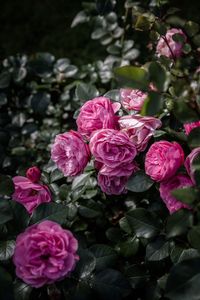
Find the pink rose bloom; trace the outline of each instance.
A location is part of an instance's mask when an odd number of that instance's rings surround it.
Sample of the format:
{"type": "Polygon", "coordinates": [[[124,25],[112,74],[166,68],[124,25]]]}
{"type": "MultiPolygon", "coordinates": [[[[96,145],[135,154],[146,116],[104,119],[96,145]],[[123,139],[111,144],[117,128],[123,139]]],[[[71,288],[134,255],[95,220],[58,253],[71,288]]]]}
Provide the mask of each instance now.
{"type": "Polygon", "coordinates": [[[162,124],[160,120],[153,117],[143,117],[139,115],[135,115],[131,116],[130,115],[128,116],[124,116],[119,119],[119,124],[122,131],[127,133],[130,139],[134,144],[136,147],[138,152],[141,152],[145,150],[151,137],[152,137],[156,129],[162,126],[162,124]]]}
{"type": "Polygon", "coordinates": [[[126,184],[128,180],[128,177],[126,176],[109,176],[99,173],[98,176],[98,184],[103,192],[108,195],[118,195],[122,194],[126,192],[126,184]]]}
{"type": "Polygon", "coordinates": [[[184,128],[187,135],[189,135],[191,131],[195,128],[200,127],[200,121],[195,121],[197,122],[188,123],[184,124],[184,128]]]}
{"type": "Polygon", "coordinates": [[[189,155],[187,156],[184,164],[188,174],[189,174],[190,177],[193,183],[195,184],[194,171],[195,173],[195,171],[192,165],[194,160],[198,157],[200,157],[200,147],[193,149],[189,155]]]}
{"type": "Polygon", "coordinates": [[[14,188],[15,186],[15,191],[12,196],[12,199],[18,202],[24,206],[30,215],[34,210],[34,209],[42,203],[47,203],[51,201],[51,194],[47,186],[39,183],[35,183],[33,182],[29,179],[25,177],[21,176],[17,176],[13,178],[14,188]]]}
{"type": "Polygon", "coordinates": [[[125,109],[130,111],[131,110],[139,111],[142,109],[144,102],[147,97],[147,94],[137,89],[120,89],[120,93],[121,103],[122,105],[125,109]]]}
{"type": "Polygon", "coordinates": [[[98,175],[98,183],[102,191],[108,195],[119,195],[126,192],[126,184],[130,176],[138,170],[140,169],[135,161],[126,164],[122,164],[119,166],[114,168],[103,165],[98,175]]]}
{"type": "Polygon", "coordinates": [[[113,129],[103,129],[95,132],[92,136],[89,144],[91,152],[97,161],[106,165],[112,168],[114,168],[124,163],[130,163],[135,157],[137,153],[135,145],[131,142],[127,134],[113,129]]]}
{"type": "Polygon", "coordinates": [[[16,275],[26,283],[33,287],[38,288],[46,284],[51,284],[58,280],[60,280],[69,275],[74,268],[78,259],[77,253],[78,243],[70,231],[62,229],[61,226],[54,222],[47,220],[29,227],[17,237],[13,260],[16,267],[16,275]]]}
{"type": "Polygon", "coordinates": [[[190,209],[190,207],[186,204],[179,201],[171,194],[172,191],[176,189],[189,187],[192,186],[193,186],[193,184],[191,180],[187,175],[179,174],[175,176],[166,181],[162,182],[161,181],[159,192],[160,190],[160,195],[162,199],[166,205],[170,213],[173,213],[178,210],[182,208],[185,208],[190,209]]]}
{"type": "Polygon", "coordinates": [[[175,174],[184,161],[184,153],[182,148],[178,143],[174,142],[162,141],[158,141],[160,142],[156,142],[151,146],[146,155],[145,162],[145,170],[147,175],[148,175],[154,180],[159,182],[160,181],[166,180],[170,178],[175,175],[175,174]]]}
{"type": "Polygon", "coordinates": [[[180,57],[182,54],[182,50],[184,43],[177,42],[172,39],[174,38],[172,38],[174,34],[179,34],[183,36],[185,43],[187,39],[186,36],[181,29],[171,28],[173,29],[168,30],[165,36],[160,38],[157,45],[156,50],[157,54],[160,55],[167,56],[165,57],[171,58],[175,57],[176,58],[180,57]]]}
{"type": "Polygon", "coordinates": [[[51,158],[56,164],[59,170],[61,170],[65,176],[75,176],[82,173],[88,162],[90,158],[90,153],[88,145],[84,141],[81,135],[78,132],[70,130],[72,131],[57,135],[51,149],[51,158]]]}
{"type": "Polygon", "coordinates": [[[39,181],[41,176],[41,173],[38,167],[35,166],[30,168],[26,171],[26,177],[30,180],[35,183],[39,181]]]}
{"type": "Polygon", "coordinates": [[[103,97],[98,97],[91,100],[87,101],[81,108],[79,115],[77,119],[78,132],[82,135],[88,139],[89,139],[91,135],[95,130],[102,129],[106,129],[108,128],[113,129],[117,129],[118,127],[118,118],[115,114],[115,112],[119,110],[119,103],[112,103],[109,98],[103,97]]]}

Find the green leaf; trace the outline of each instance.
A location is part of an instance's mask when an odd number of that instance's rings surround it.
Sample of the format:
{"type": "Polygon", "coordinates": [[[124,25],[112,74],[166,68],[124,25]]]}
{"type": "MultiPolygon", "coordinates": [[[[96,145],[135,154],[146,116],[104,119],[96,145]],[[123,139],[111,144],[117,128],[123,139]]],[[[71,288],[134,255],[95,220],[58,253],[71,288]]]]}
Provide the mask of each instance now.
{"type": "Polygon", "coordinates": [[[144,265],[140,264],[141,265],[132,265],[128,267],[125,273],[125,275],[128,279],[132,287],[132,288],[143,287],[145,283],[149,278],[150,276],[145,269],[144,265]]]}
{"type": "Polygon", "coordinates": [[[196,300],[200,298],[200,284],[199,286],[200,278],[200,258],[194,258],[189,260],[183,261],[173,267],[170,273],[167,281],[166,290],[166,297],[171,300],[196,300]]]}
{"type": "Polygon", "coordinates": [[[59,180],[60,178],[61,180],[64,176],[62,172],[60,170],[56,169],[52,171],[50,175],[50,182],[52,183],[59,180]]]}
{"type": "Polygon", "coordinates": [[[146,259],[149,261],[160,261],[168,257],[169,255],[169,242],[167,242],[161,239],[157,239],[157,240],[153,242],[148,244],[146,248],[146,259]]]}
{"type": "Polygon", "coordinates": [[[117,257],[117,255],[116,253],[110,246],[101,244],[96,244],[89,248],[90,251],[92,252],[96,259],[96,269],[99,270],[107,268],[105,267],[110,267],[114,265],[116,261],[117,257]]]}
{"type": "Polygon", "coordinates": [[[194,247],[194,248],[199,250],[200,252],[200,226],[195,226],[189,231],[188,235],[188,239],[192,247],[194,247]]]}
{"type": "Polygon", "coordinates": [[[185,40],[184,36],[183,35],[179,33],[174,33],[176,34],[173,34],[172,38],[175,42],[183,44],[185,40]]]}
{"type": "Polygon", "coordinates": [[[2,195],[11,196],[14,192],[14,185],[11,177],[10,177],[6,175],[0,175],[0,195],[2,195]]]}
{"type": "Polygon", "coordinates": [[[0,246],[0,261],[5,261],[9,259],[13,256],[15,245],[15,241],[13,240],[9,240],[5,241],[1,241],[0,246]]]}
{"type": "Polygon", "coordinates": [[[126,258],[135,256],[139,249],[139,239],[135,237],[132,238],[132,237],[127,240],[123,242],[118,243],[117,247],[116,247],[120,254],[121,255],[126,258]]]}
{"type": "Polygon", "coordinates": [[[186,188],[174,189],[171,193],[176,199],[184,203],[191,204],[192,204],[197,200],[199,199],[199,192],[192,187],[188,187],[186,188]]]}
{"type": "Polygon", "coordinates": [[[147,238],[151,238],[155,236],[159,233],[160,227],[156,218],[152,213],[142,208],[138,208],[136,209],[131,211],[126,214],[126,217],[128,221],[130,226],[135,233],[137,237],[142,238],[140,237],[147,238]]]}
{"type": "Polygon", "coordinates": [[[161,110],[163,105],[163,100],[162,95],[156,92],[152,91],[151,90],[148,94],[148,97],[146,99],[142,108],[141,115],[146,116],[154,116],[158,114],[161,110]]]}
{"type": "Polygon", "coordinates": [[[9,221],[13,218],[12,212],[10,208],[10,200],[0,199],[0,225],[5,223],[9,221]]]}
{"type": "Polygon", "coordinates": [[[79,252],[78,252],[80,259],[77,264],[73,274],[74,274],[74,276],[81,279],[85,279],[90,276],[93,271],[94,271],[96,264],[96,259],[94,255],[89,251],[87,250],[79,249],[79,252]]]}
{"type": "Polygon", "coordinates": [[[193,149],[194,148],[200,147],[200,127],[197,127],[193,129],[192,130],[188,136],[188,143],[189,147],[193,149]]]}
{"type": "Polygon", "coordinates": [[[93,200],[87,200],[89,201],[84,201],[84,203],[79,206],[79,214],[84,217],[87,218],[95,218],[102,215],[102,210],[100,204],[96,202],[93,200]]]}
{"type": "Polygon", "coordinates": [[[72,28],[76,27],[77,25],[82,24],[89,21],[89,17],[86,13],[85,11],[80,11],[75,17],[72,22],[71,27],[72,28]]]}
{"type": "Polygon", "coordinates": [[[74,191],[74,190],[79,188],[85,186],[89,179],[91,175],[90,171],[89,173],[84,173],[75,177],[72,183],[72,191],[74,191]]]}
{"type": "Polygon", "coordinates": [[[166,78],[166,74],[165,70],[159,63],[155,62],[151,62],[149,66],[149,70],[150,82],[151,82],[156,86],[159,91],[163,91],[165,86],[166,78]]]}
{"type": "Polygon", "coordinates": [[[148,74],[146,70],[142,68],[138,67],[130,66],[124,66],[122,67],[116,68],[114,71],[114,73],[124,86],[134,88],[147,90],[149,85],[148,74]]]}
{"type": "Polygon", "coordinates": [[[11,209],[13,214],[13,218],[15,226],[16,229],[21,232],[23,230],[28,226],[30,220],[30,216],[25,207],[21,204],[15,201],[10,201],[11,209]]]}
{"type": "Polygon", "coordinates": [[[178,236],[185,234],[192,225],[193,221],[193,216],[191,212],[187,210],[182,209],[178,211],[177,211],[168,217],[166,228],[167,237],[170,238],[178,236]]]}
{"type": "Polygon", "coordinates": [[[148,18],[142,15],[139,15],[137,18],[136,22],[134,27],[135,27],[136,30],[146,31],[150,30],[151,26],[151,23],[148,18]]]}
{"type": "Polygon", "coordinates": [[[108,300],[112,299],[119,300],[127,296],[130,292],[130,287],[128,282],[122,274],[118,271],[111,269],[106,269],[94,276],[93,285],[93,289],[100,295],[100,299],[108,300]]]}
{"type": "Polygon", "coordinates": [[[129,191],[136,192],[138,193],[147,191],[153,184],[154,183],[152,179],[141,170],[139,170],[130,177],[127,184],[127,188],[129,191]]]}
{"type": "Polygon", "coordinates": [[[198,32],[199,30],[199,24],[196,23],[191,21],[190,21],[186,22],[186,23],[184,27],[187,34],[191,37],[195,36],[198,32]]]}
{"type": "Polygon", "coordinates": [[[95,86],[91,84],[87,84],[80,82],[82,83],[78,83],[78,84],[75,91],[76,96],[79,100],[84,101],[90,100],[100,95],[99,94],[99,93],[95,86]]]}
{"type": "Polygon", "coordinates": [[[47,109],[50,102],[51,97],[49,93],[45,92],[39,92],[37,93],[32,95],[31,100],[31,106],[34,112],[35,113],[41,115],[47,114],[46,113],[47,109]]]}
{"type": "Polygon", "coordinates": [[[30,295],[33,288],[27,284],[23,282],[19,281],[16,281],[14,284],[14,290],[15,300],[28,300],[30,299],[30,295]]]}
{"type": "Polygon", "coordinates": [[[51,202],[52,203],[44,203],[38,206],[34,211],[31,217],[30,223],[33,224],[37,223],[41,221],[48,220],[54,221],[60,224],[64,224],[66,222],[68,213],[68,208],[62,204],[59,204],[51,202]]]}
{"type": "Polygon", "coordinates": [[[174,101],[174,107],[173,112],[176,117],[180,122],[184,123],[191,122],[199,120],[199,118],[196,112],[190,108],[187,104],[188,103],[185,103],[183,99],[179,99],[179,100],[174,101]]]}
{"type": "Polygon", "coordinates": [[[194,36],[192,40],[193,40],[194,44],[198,47],[200,46],[200,34],[198,34],[194,36]]]}

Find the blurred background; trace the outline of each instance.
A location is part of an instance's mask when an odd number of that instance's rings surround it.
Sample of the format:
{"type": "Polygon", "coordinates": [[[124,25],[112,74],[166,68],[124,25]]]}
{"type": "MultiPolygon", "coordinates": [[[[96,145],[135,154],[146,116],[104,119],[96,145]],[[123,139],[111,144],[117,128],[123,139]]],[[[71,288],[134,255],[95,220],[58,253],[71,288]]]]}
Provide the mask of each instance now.
{"type": "MultiPolygon", "coordinates": [[[[81,61],[92,60],[93,50],[96,51],[95,43],[89,45],[90,38],[86,29],[87,24],[71,29],[70,26],[74,17],[81,9],[82,0],[56,0],[8,0],[4,1],[1,1],[0,20],[1,29],[0,40],[0,59],[4,58],[9,55],[13,55],[17,53],[25,53],[30,54],[36,52],[49,52],[53,54],[57,57],[67,56],[73,60],[74,56],[81,61]]],[[[199,13],[200,9],[200,1],[194,0],[190,0],[190,5],[188,5],[188,0],[171,0],[171,6],[180,7],[182,16],[195,21],[199,21],[200,17],[199,13]]],[[[123,4],[124,0],[120,0],[123,4]]]]}

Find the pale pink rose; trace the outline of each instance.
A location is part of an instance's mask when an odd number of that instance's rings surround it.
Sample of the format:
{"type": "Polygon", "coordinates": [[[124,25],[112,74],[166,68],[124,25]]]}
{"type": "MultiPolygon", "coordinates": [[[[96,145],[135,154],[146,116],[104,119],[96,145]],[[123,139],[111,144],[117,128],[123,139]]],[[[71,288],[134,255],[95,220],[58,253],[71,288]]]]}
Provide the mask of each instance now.
{"type": "Polygon", "coordinates": [[[171,192],[176,189],[189,187],[192,186],[193,186],[193,184],[191,180],[187,175],[179,174],[171,178],[166,181],[161,182],[159,192],[160,190],[160,195],[162,199],[166,205],[170,213],[173,213],[178,210],[182,208],[185,208],[190,209],[190,207],[186,204],[177,200],[172,194],[171,192]]]}
{"type": "Polygon", "coordinates": [[[75,176],[82,173],[88,162],[90,158],[90,154],[88,145],[84,141],[81,135],[78,132],[70,130],[72,131],[57,135],[51,149],[51,158],[56,164],[59,170],[61,170],[65,176],[75,176]]]}
{"type": "Polygon", "coordinates": [[[156,142],[151,146],[146,155],[145,162],[145,170],[147,175],[148,175],[154,180],[159,182],[160,181],[166,180],[175,175],[175,174],[184,161],[184,153],[182,148],[178,143],[174,142],[162,141],[158,141],[160,142],[156,142]]]}
{"type": "Polygon", "coordinates": [[[193,149],[190,154],[186,157],[185,164],[184,164],[188,174],[190,177],[193,183],[195,184],[194,171],[195,173],[194,167],[192,165],[195,159],[198,157],[200,158],[200,147],[193,149]]]}
{"type": "Polygon", "coordinates": [[[35,183],[39,181],[41,176],[41,173],[38,167],[35,166],[30,168],[26,171],[26,177],[31,180],[31,181],[35,183]]]}
{"type": "Polygon", "coordinates": [[[130,111],[131,110],[139,111],[142,109],[144,102],[147,97],[147,94],[137,89],[120,89],[120,93],[121,103],[122,105],[125,109],[130,111]]]}
{"type": "Polygon", "coordinates": [[[200,121],[195,121],[197,122],[188,123],[184,124],[184,128],[187,135],[189,135],[191,131],[195,128],[200,127],[200,121]]]}
{"type": "Polygon", "coordinates": [[[62,229],[60,225],[54,222],[46,220],[38,224],[35,224],[29,227],[17,237],[16,244],[14,252],[13,261],[16,267],[16,275],[26,283],[33,287],[38,288],[46,284],[51,284],[58,280],[63,279],[70,274],[73,270],[79,257],[77,255],[78,242],[70,231],[62,229]]]}
{"type": "Polygon", "coordinates": [[[42,203],[47,203],[51,201],[51,194],[47,186],[39,183],[35,183],[33,182],[29,179],[25,177],[21,176],[17,176],[13,178],[14,188],[15,186],[15,191],[12,196],[12,199],[18,202],[24,206],[30,215],[34,210],[34,209],[42,203]]]}
{"type": "Polygon", "coordinates": [[[115,114],[120,107],[120,103],[112,103],[109,98],[103,97],[98,97],[91,100],[87,101],[81,108],[79,115],[76,122],[78,127],[78,132],[86,138],[89,139],[91,135],[95,130],[102,129],[106,129],[108,128],[113,129],[117,129],[118,127],[118,118],[115,114]]]}
{"type": "Polygon", "coordinates": [[[103,192],[109,195],[119,195],[126,192],[126,184],[130,176],[138,170],[140,169],[135,161],[125,164],[123,163],[119,166],[114,168],[103,165],[99,172],[98,177],[98,184],[103,192]]]}
{"type": "Polygon", "coordinates": [[[130,139],[134,144],[136,147],[138,152],[144,151],[146,148],[150,139],[153,135],[156,129],[162,126],[162,124],[160,120],[153,117],[143,117],[139,115],[135,115],[131,116],[130,115],[128,116],[124,116],[119,119],[119,124],[122,131],[127,133],[130,139]]]}
{"type": "Polygon", "coordinates": [[[181,56],[184,43],[177,42],[172,39],[174,38],[172,38],[174,34],[179,34],[183,36],[185,43],[187,39],[185,34],[184,33],[181,29],[173,28],[169,30],[168,30],[165,36],[163,37],[162,35],[158,42],[156,49],[157,54],[165,56],[169,58],[177,58],[181,56]]]}
{"type": "Polygon", "coordinates": [[[92,136],[89,145],[91,152],[97,161],[106,165],[112,168],[114,168],[124,163],[129,163],[133,160],[137,153],[136,148],[129,138],[127,134],[113,129],[102,129],[95,132],[92,136]]]}

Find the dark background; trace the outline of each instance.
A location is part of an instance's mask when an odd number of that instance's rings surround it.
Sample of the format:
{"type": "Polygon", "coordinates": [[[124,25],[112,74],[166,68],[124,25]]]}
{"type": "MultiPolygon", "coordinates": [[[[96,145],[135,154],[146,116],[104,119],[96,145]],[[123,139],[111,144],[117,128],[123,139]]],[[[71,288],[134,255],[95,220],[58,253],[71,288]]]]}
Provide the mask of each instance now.
{"type": "MultiPolygon", "coordinates": [[[[90,39],[88,30],[85,29],[87,25],[79,26],[71,30],[70,25],[74,17],[81,9],[81,0],[0,0],[0,58],[3,58],[9,55],[13,55],[17,53],[25,53],[30,54],[36,52],[45,51],[53,53],[57,57],[67,57],[76,59],[85,60],[86,58],[91,59],[93,52],[89,47],[89,43],[90,39]]],[[[200,1],[196,0],[176,0],[172,0],[169,5],[179,7],[182,11],[182,16],[195,21],[200,22],[200,1]]]]}

